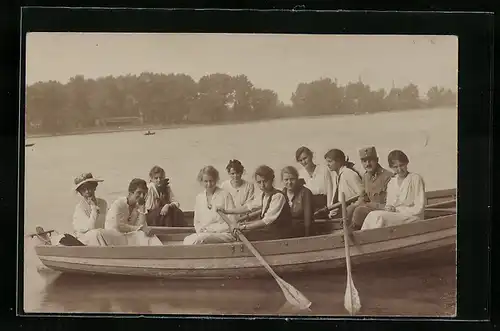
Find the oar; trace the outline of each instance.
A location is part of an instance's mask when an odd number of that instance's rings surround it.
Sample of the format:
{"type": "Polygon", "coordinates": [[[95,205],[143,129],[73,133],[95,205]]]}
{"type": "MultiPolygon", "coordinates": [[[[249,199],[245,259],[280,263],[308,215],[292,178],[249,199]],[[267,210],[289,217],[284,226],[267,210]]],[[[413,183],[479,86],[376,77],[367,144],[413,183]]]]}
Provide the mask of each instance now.
{"type": "MultiPolygon", "coordinates": [[[[252,253],[266,269],[274,278],[280,287],[287,301],[292,305],[302,310],[306,310],[311,306],[311,302],[299,291],[290,284],[286,282],[275,273],[274,271],[257,250],[239,230],[236,230],[238,237],[252,253]]],[[[219,211],[218,212],[222,219],[226,222],[230,228],[233,228],[233,223],[228,219],[226,215],[219,211]]]]}
{"type": "Polygon", "coordinates": [[[351,269],[349,243],[348,237],[349,239],[348,231],[346,223],[347,217],[347,212],[344,193],[342,192],[340,195],[340,202],[342,206],[343,227],[344,233],[345,252],[347,272],[347,279],[346,290],[344,298],[344,306],[350,315],[354,315],[361,309],[361,304],[358,292],[354,285],[352,278],[351,269]]]}
{"type": "MultiPolygon", "coordinates": [[[[340,201],[328,207],[324,207],[318,210],[314,213],[314,216],[316,216],[321,213],[326,212],[328,212],[334,209],[341,207],[341,203],[340,201]]],[[[350,204],[352,202],[356,201],[359,197],[359,195],[356,195],[352,197],[345,201],[347,203],[345,204],[350,204]]]]}
{"type": "Polygon", "coordinates": [[[55,232],[55,230],[49,230],[45,231],[42,227],[37,226],[36,229],[36,233],[34,233],[26,234],[25,237],[30,237],[32,238],[36,236],[44,236],[53,232],[55,232]]]}

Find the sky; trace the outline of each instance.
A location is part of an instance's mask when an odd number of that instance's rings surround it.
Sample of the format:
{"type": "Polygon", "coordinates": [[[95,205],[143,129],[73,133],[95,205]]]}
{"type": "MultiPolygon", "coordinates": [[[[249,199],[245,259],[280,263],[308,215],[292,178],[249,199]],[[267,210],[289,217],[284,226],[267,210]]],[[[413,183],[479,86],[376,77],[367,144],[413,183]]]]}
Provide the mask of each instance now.
{"type": "Polygon", "coordinates": [[[226,73],[232,75],[245,74],[256,87],[272,89],[277,92],[281,101],[288,103],[298,84],[328,77],[343,85],[360,79],[374,90],[382,87],[389,91],[394,81],[395,87],[402,87],[410,83],[417,84],[423,96],[431,86],[437,85],[457,91],[458,55],[458,39],[454,36],[358,35],[299,35],[241,34],[113,33],[38,33],[28,33],[26,41],[26,81],[28,85],[40,81],[56,80],[65,83],[74,75],[84,75],[87,79],[111,75],[139,74],[145,71],[160,73],[187,73],[197,81],[204,75],[214,73],[226,73]]]}

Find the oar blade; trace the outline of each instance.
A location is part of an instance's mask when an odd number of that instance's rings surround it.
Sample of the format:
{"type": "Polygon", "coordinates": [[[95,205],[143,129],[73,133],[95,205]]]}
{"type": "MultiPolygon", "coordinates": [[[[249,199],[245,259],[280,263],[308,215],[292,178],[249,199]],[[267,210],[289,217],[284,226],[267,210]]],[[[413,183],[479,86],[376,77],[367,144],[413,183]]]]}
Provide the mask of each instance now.
{"type": "Polygon", "coordinates": [[[282,290],[287,301],[292,305],[302,310],[307,310],[312,304],[303,294],[290,284],[286,282],[282,279],[278,277],[277,282],[282,290]]]}
{"type": "Polygon", "coordinates": [[[361,308],[361,304],[359,294],[351,278],[348,278],[344,300],[344,306],[346,310],[351,314],[349,315],[354,315],[359,312],[361,308]]]}

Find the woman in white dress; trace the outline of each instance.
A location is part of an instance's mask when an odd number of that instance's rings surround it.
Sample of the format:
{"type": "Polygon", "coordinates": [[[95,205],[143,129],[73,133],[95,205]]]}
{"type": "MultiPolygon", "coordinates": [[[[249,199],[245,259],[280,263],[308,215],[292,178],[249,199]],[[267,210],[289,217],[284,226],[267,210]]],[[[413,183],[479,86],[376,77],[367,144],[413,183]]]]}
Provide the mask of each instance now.
{"type": "Polygon", "coordinates": [[[242,178],[245,169],[239,160],[230,160],[227,166],[226,165],[226,170],[230,177],[230,179],[225,181],[221,184],[221,188],[226,191],[230,193],[232,197],[236,207],[241,207],[245,205],[254,199],[255,188],[254,184],[247,181],[242,178]]]}
{"type": "MultiPolygon", "coordinates": [[[[347,200],[362,193],[363,188],[361,175],[356,170],[353,163],[349,161],[348,157],[345,156],[344,152],[338,149],[330,149],[325,155],[325,160],[328,167],[331,172],[332,178],[332,191],[333,193],[331,199],[328,203],[329,206],[339,201],[339,192],[343,192],[345,195],[345,199],[347,200]]],[[[338,210],[332,210],[329,215],[329,217],[337,216],[338,210]]]]}
{"type": "MultiPolygon", "coordinates": [[[[330,205],[333,198],[333,193],[332,189],[333,187],[331,174],[327,167],[323,165],[316,165],[313,161],[313,152],[308,148],[303,146],[297,149],[295,157],[296,157],[296,161],[300,163],[302,167],[299,171],[299,177],[304,180],[304,186],[312,192],[313,196],[313,209],[315,211],[330,205]]],[[[317,215],[318,218],[324,218],[328,215],[324,214],[317,215]]]]}
{"type": "Polygon", "coordinates": [[[388,162],[395,175],[389,182],[387,188],[387,200],[385,210],[370,212],[366,218],[361,229],[362,230],[386,227],[404,224],[420,220],[424,218],[425,202],[425,184],[423,178],[419,175],[415,173],[409,172],[407,167],[409,160],[406,154],[399,150],[394,150],[388,156],[388,162]]]}
{"type": "Polygon", "coordinates": [[[103,179],[98,179],[93,177],[92,173],[85,173],[74,179],[74,190],[80,194],[81,199],[75,207],[73,218],[73,227],[76,238],[83,244],[93,246],[107,246],[124,244],[123,240],[120,235],[113,231],[104,230],[105,221],[107,213],[107,204],[105,200],[96,197],[95,193],[99,182],[103,182],[103,179]]]}
{"type": "Polygon", "coordinates": [[[163,245],[157,236],[152,234],[151,228],[147,226],[146,217],[145,200],[148,190],[147,183],[143,179],[135,178],[130,183],[128,189],[128,195],[115,200],[108,211],[105,224],[105,229],[119,232],[126,241],[126,245],[143,246],[154,246],[163,245]]]}
{"type": "MultiPolygon", "coordinates": [[[[220,216],[217,212],[218,209],[231,209],[235,208],[234,202],[230,193],[218,187],[219,175],[218,171],[212,166],[206,166],[200,170],[197,179],[204,188],[203,192],[199,193],[196,198],[194,210],[194,227],[196,232],[186,237],[183,242],[187,245],[217,243],[231,242],[236,240],[236,237],[232,234],[229,226],[220,216]]],[[[233,216],[230,221],[234,221],[233,216]]]]}

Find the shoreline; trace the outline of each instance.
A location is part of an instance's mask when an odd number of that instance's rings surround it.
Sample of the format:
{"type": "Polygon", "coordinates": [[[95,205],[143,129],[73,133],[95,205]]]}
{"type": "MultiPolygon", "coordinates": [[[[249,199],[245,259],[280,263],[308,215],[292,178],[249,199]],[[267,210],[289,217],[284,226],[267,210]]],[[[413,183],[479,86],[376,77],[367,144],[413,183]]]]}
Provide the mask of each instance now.
{"type": "Polygon", "coordinates": [[[37,134],[25,134],[25,139],[29,139],[66,136],[81,135],[100,134],[122,132],[151,131],[157,130],[178,129],[202,126],[218,126],[235,125],[253,123],[266,122],[287,119],[308,119],[332,117],[361,116],[367,116],[385,113],[399,113],[411,111],[422,111],[436,109],[457,109],[453,107],[448,106],[446,107],[424,108],[401,110],[384,111],[371,113],[345,114],[331,114],[319,115],[297,116],[269,118],[254,120],[213,123],[172,124],[169,125],[165,124],[151,125],[133,126],[129,126],[122,128],[103,128],[87,129],[80,131],[73,131],[56,134],[43,133],[37,134]]]}

